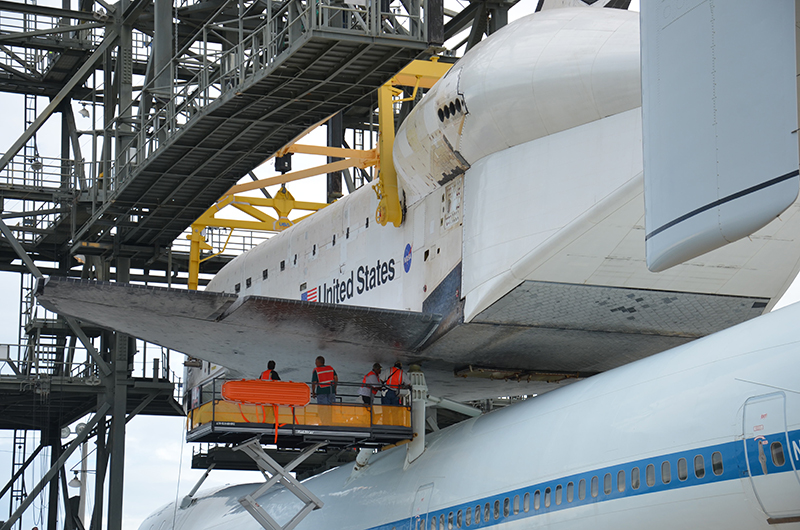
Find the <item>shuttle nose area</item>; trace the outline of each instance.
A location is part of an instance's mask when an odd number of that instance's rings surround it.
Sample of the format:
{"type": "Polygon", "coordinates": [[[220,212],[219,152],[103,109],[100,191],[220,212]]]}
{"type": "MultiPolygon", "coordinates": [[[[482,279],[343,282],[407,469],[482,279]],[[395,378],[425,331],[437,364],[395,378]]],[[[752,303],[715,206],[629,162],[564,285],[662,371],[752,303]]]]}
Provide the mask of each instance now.
{"type": "Polygon", "coordinates": [[[504,149],[638,107],[641,103],[638,14],[616,9],[565,8],[540,12],[515,22],[481,43],[464,56],[426,96],[399,129],[394,148],[394,161],[410,203],[461,173],[481,158],[504,149]]]}

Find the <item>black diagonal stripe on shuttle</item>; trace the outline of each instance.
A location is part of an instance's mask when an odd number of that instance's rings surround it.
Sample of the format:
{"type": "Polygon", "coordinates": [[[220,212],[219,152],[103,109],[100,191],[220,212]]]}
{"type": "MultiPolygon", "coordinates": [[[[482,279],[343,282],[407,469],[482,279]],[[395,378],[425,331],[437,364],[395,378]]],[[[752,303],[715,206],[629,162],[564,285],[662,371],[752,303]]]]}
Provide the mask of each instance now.
{"type": "Polygon", "coordinates": [[[797,176],[800,174],[800,170],[795,170],[791,172],[773,179],[722,198],[700,207],[659,227],[645,236],[645,241],[656,235],[686,220],[706,211],[726,203],[780,183],[797,176]]]}

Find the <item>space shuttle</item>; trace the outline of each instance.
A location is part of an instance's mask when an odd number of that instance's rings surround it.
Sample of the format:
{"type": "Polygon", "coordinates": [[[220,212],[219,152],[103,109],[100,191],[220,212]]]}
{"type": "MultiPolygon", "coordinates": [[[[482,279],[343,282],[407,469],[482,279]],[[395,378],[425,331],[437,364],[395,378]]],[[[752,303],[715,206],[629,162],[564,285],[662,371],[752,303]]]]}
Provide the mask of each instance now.
{"type": "Polygon", "coordinates": [[[38,302],[48,309],[155,343],[227,368],[231,374],[253,378],[273,359],[285,380],[308,381],[316,355],[323,355],[342,381],[358,381],[374,362],[420,364],[433,394],[460,400],[546,392],[557,382],[584,378],[689,342],[769,312],[800,270],[796,58],[794,3],[785,1],[759,7],[758,24],[738,2],[710,7],[710,2],[665,3],[639,14],[620,9],[579,7],[543,10],[506,26],[465,54],[425,96],[399,128],[393,150],[403,213],[399,226],[381,226],[374,181],[229,262],[201,292],[50,277],[37,286],[38,302]]]}

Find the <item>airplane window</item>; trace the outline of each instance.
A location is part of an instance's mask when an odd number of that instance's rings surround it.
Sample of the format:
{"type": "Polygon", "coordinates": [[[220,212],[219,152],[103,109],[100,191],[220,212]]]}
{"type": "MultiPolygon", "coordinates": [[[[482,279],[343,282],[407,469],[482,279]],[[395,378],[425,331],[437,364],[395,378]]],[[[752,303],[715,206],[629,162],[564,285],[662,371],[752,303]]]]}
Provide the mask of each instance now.
{"type": "Polygon", "coordinates": [[[530,494],[526,492],[523,498],[523,511],[527,513],[530,509],[530,494]]]}
{"type": "Polygon", "coordinates": [[[444,113],[442,109],[440,108],[437,113],[441,123],[442,122],[444,121],[444,113]]]}
{"type": "Polygon", "coordinates": [[[537,490],[534,495],[534,510],[539,510],[541,505],[541,494],[539,490],[537,490]]]}
{"type": "Polygon", "coordinates": [[[490,518],[491,514],[490,503],[486,503],[484,507],[484,521],[487,522],[491,519],[490,518]]]}
{"type": "Polygon", "coordinates": [[[604,477],[604,492],[606,495],[611,493],[612,487],[612,478],[610,473],[606,473],[604,477]]]}
{"type": "Polygon", "coordinates": [[[593,476],[591,480],[591,495],[594,499],[598,496],[599,488],[599,481],[597,476],[593,476]]]}
{"type": "Polygon", "coordinates": [[[624,492],[626,488],[625,471],[623,470],[618,471],[617,482],[618,491],[620,492],[624,492]]]}
{"type": "Polygon", "coordinates": [[[305,282],[303,282],[300,286],[299,290],[301,291],[305,291],[307,288],[307,283],[305,282]]]}
{"type": "Polygon", "coordinates": [[[634,467],[631,471],[631,487],[635,490],[639,488],[640,486],[640,471],[638,467],[634,467]]]}
{"type": "Polygon", "coordinates": [[[431,518],[430,530],[436,530],[437,528],[437,520],[435,516],[431,518]]]}
{"type": "Polygon", "coordinates": [[[461,113],[462,107],[461,103],[459,99],[456,99],[455,102],[456,110],[461,113]]]}
{"type": "Polygon", "coordinates": [[[505,498],[503,505],[503,515],[504,517],[508,517],[510,513],[510,500],[509,498],[505,498]]]}
{"type": "Polygon", "coordinates": [[[236,285],[235,283],[235,288],[234,288],[236,293],[239,293],[241,289],[241,285],[242,284],[238,283],[236,285]]]}
{"type": "Polygon", "coordinates": [[[454,102],[450,102],[449,107],[449,108],[451,115],[455,115],[456,111],[456,108],[454,102]]]}
{"type": "Polygon", "coordinates": [[[280,270],[283,271],[285,270],[285,260],[282,260],[280,263],[280,270]]]}
{"type": "Polygon", "coordinates": [[[574,483],[570,481],[567,485],[567,502],[573,502],[574,498],[574,483]]]}
{"type": "Polygon", "coordinates": [[[346,239],[349,239],[349,234],[350,230],[348,226],[346,229],[346,239]]]}
{"type": "Polygon", "coordinates": [[[772,459],[774,464],[779,467],[783,466],[785,463],[785,456],[783,448],[780,442],[776,441],[771,444],[771,449],[772,459]]]}
{"type": "Polygon", "coordinates": [[[448,106],[444,106],[443,110],[444,112],[445,118],[449,118],[450,116],[450,111],[448,106]]]}
{"type": "Polygon", "coordinates": [[[252,283],[252,282],[251,278],[247,278],[245,284],[246,282],[246,288],[250,288],[252,283]]]}
{"type": "Polygon", "coordinates": [[[585,499],[586,493],[586,484],[585,479],[581,479],[579,482],[578,491],[578,496],[580,500],[581,500],[585,499]]]}
{"type": "Polygon", "coordinates": [[[470,526],[472,521],[472,508],[468,507],[466,511],[466,515],[465,520],[466,518],[466,526],[470,526]]]}
{"type": "Polygon", "coordinates": [[[262,272],[262,279],[264,279],[264,280],[268,278],[268,269],[264,269],[262,272]]]}
{"type": "Polygon", "coordinates": [[[718,476],[723,473],[723,462],[721,454],[719,451],[712,453],[712,469],[714,474],[718,476]]]}
{"type": "Polygon", "coordinates": [[[476,525],[480,523],[481,521],[481,509],[480,505],[479,505],[475,507],[475,523],[476,525]]]}
{"type": "Polygon", "coordinates": [[[443,514],[441,514],[439,518],[439,526],[440,530],[445,530],[445,515],[443,514]]]}
{"type": "Polygon", "coordinates": [[[704,478],[705,472],[704,463],[704,459],[702,455],[696,455],[694,459],[694,468],[695,476],[700,479],[704,478]]]}
{"type": "MultiPolygon", "coordinates": [[[[295,254],[294,257],[293,261],[293,265],[297,266],[297,254],[295,254]]],[[[334,238],[335,240],[335,235],[334,238]]]]}
{"type": "Polygon", "coordinates": [[[336,236],[337,235],[333,234],[332,239],[332,246],[335,246],[336,242],[336,236]]]}
{"type": "Polygon", "coordinates": [[[457,528],[461,528],[463,524],[463,515],[462,510],[458,510],[456,520],[456,524],[457,528]]]}
{"type": "Polygon", "coordinates": [[[316,245],[315,243],[312,247],[312,256],[315,256],[316,254],[316,245]]]}
{"type": "Polygon", "coordinates": [[[369,226],[369,217],[367,217],[365,221],[365,228],[368,228],[369,226]]]}
{"type": "Polygon", "coordinates": [[[654,465],[652,464],[648,464],[646,468],[646,482],[649,487],[653,487],[655,483],[655,476],[654,465]]]}
{"type": "Polygon", "coordinates": [[[451,511],[448,515],[448,521],[447,526],[448,530],[453,530],[454,524],[454,515],[451,511]]]}
{"type": "Polygon", "coordinates": [[[682,481],[686,480],[688,477],[688,469],[687,462],[685,458],[681,458],[678,460],[677,471],[679,480],[682,481]]]}
{"type": "Polygon", "coordinates": [[[545,489],[544,496],[544,505],[546,508],[550,506],[551,502],[551,490],[549,487],[545,489]]]}
{"type": "Polygon", "coordinates": [[[498,519],[500,516],[500,502],[501,501],[497,500],[494,503],[494,519],[498,519]]]}
{"type": "Polygon", "coordinates": [[[520,499],[518,494],[514,498],[513,508],[513,512],[516,516],[520,511],[520,499]]]}
{"type": "Polygon", "coordinates": [[[667,484],[671,483],[671,470],[669,461],[663,461],[661,467],[661,475],[662,483],[667,484]]]}
{"type": "Polygon", "coordinates": [[[420,517],[418,520],[417,530],[424,530],[424,520],[420,517]]]}
{"type": "Polygon", "coordinates": [[[562,491],[563,489],[561,485],[557,485],[555,491],[555,503],[556,505],[560,505],[562,501],[562,495],[563,497],[562,491]]]}

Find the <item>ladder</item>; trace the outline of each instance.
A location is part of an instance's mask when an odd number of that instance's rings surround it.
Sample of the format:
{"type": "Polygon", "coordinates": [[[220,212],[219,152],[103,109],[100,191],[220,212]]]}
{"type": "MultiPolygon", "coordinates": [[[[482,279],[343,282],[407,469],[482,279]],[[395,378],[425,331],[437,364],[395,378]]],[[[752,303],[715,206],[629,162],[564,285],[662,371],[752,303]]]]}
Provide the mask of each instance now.
{"type": "MultiPolygon", "coordinates": [[[[11,476],[13,477],[19,471],[23,469],[26,463],[26,454],[27,430],[14,430],[12,452],[12,465],[11,476]]],[[[9,504],[9,517],[15,512],[27,496],[24,473],[21,473],[14,482],[11,489],[11,501],[9,504]]],[[[22,530],[22,522],[20,518],[17,525],[18,530],[22,530]]]]}

